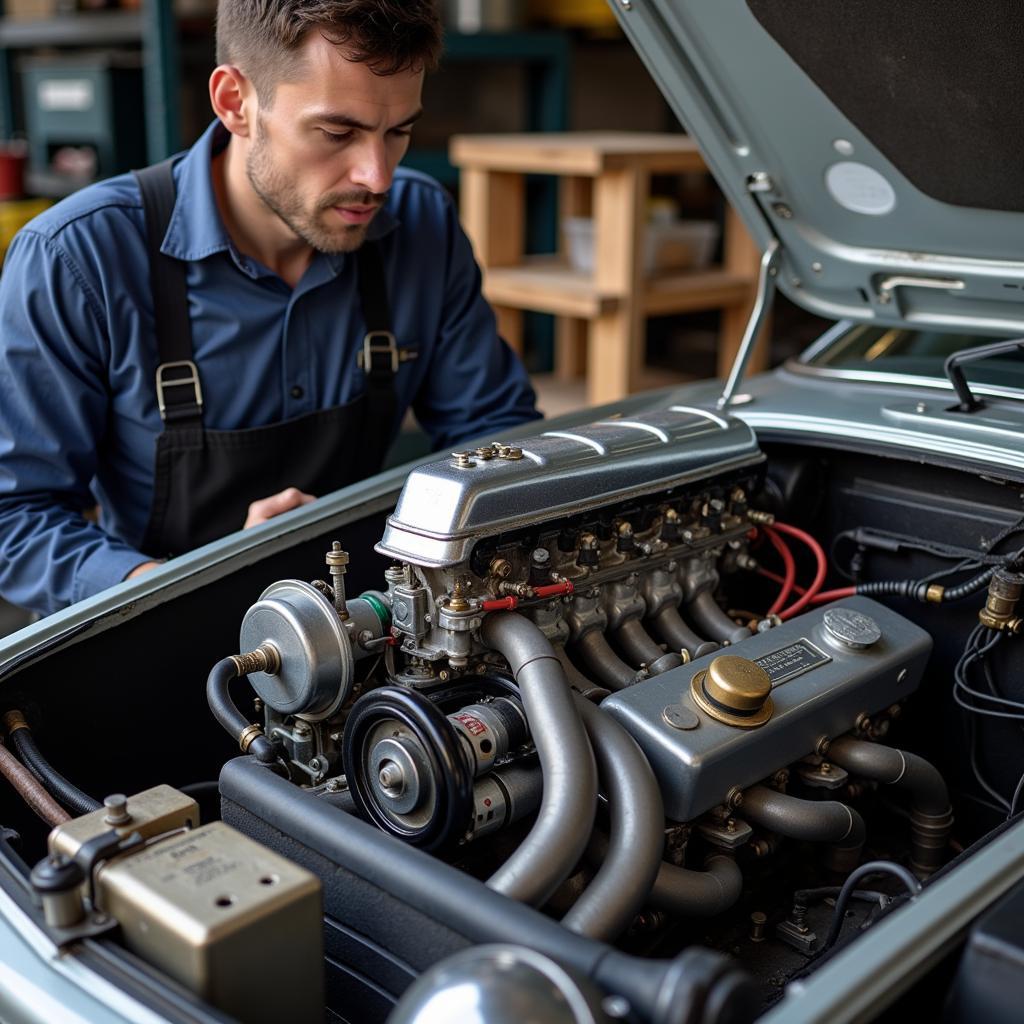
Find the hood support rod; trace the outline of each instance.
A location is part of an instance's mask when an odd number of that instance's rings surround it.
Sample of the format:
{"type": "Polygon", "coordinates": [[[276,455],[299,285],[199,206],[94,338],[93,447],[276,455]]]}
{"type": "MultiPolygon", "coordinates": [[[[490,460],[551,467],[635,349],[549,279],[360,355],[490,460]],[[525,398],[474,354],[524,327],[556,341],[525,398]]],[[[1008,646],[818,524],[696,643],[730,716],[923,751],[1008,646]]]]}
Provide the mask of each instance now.
{"type": "Polygon", "coordinates": [[[724,390],[717,402],[717,410],[725,411],[732,400],[744,374],[755,344],[765,320],[772,307],[781,249],[778,240],[773,238],[769,243],[762,256],[755,302],[724,390]]]}

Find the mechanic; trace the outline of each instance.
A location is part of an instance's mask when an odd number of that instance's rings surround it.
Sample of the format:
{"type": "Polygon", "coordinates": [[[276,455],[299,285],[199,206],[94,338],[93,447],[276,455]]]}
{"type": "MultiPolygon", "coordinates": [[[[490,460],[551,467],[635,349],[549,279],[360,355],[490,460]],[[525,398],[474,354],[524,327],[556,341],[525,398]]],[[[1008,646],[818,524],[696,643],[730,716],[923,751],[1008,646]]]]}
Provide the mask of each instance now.
{"type": "Polygon", "coordinates": [[[424,73],[436,65],[441,29],[431,0],[220,0],[217,13],[217,61],[208,86],[216,120],[192,148],[172,161],[85,188],[45,212],[15,236],[0,279],[0,594],[25,607],[49,613],[244,525],[251,526],[378,471],[409,407],[438,449],[536,418],[535,399],[524,368],[496,333],[495,318],[480,293],[480,274],[447,193],[425,175],[397,168],[419,114],[424,73]],[[99,522],[85,513],[99,504],[99,522]]]}

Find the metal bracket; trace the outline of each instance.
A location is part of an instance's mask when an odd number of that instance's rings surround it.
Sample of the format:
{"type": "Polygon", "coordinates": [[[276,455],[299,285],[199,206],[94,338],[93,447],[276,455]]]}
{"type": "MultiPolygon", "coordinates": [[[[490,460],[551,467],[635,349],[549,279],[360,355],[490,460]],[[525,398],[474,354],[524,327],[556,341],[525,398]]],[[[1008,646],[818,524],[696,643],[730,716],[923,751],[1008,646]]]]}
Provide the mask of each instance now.
{"type": "Polygon", "coordinates": [[[882,304],[888,304],[892,302],[896,288],[918,288],[951,291],[963,291],[966,286],[964,280],[956,279],[927,278],[904,275],[895,275],[882,279],[878,284],[877,293],[878,301],[882,304]]]}
{"type": "Polygon", "coordinates": [[[196,364],[190,360],[182,360],[160,364],[156,371],[156,388],[160,415],[162,420],[166,420],[167,407],[165,401],[164,392],[166,388],[184,386],[192,386],[194,393],[194,402],[200,412],[203,407],[203,398],[200,380],[196,364]],[[166,375],[169,370],[186,369],[189,373],[185,376],[168,379],[166,375]]]}
{"type": "Polygon", "coordinates": [[[756,298],[743,337],[724,390],[717,403],[717,410],[725,411],[732,400],[743,377],[757,338],[773,303],[777,273],[782,251],[779,241],[773,238],[762,256],[756,298]]]}
{"type": "Polygon", "coordinates": [[[416,359],[419,351],[411,347],[399,348],[394,334],[388,331],[370,331],[364,338],[362,348],[357,355],[357,366],[369,374],[375,368],[374,355],[384,355],[389,358],[391,374],[397,373],[400,363],[416,359]]]}

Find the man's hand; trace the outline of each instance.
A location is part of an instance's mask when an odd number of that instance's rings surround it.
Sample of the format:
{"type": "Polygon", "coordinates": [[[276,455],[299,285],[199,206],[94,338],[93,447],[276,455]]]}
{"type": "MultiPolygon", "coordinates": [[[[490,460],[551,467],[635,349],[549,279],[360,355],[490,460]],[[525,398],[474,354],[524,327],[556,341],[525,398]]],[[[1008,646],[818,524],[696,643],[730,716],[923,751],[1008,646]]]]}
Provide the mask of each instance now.
{"type": "Polygon", "coordinates": [[[148,561],[139,565],[130,572],[128,574],[125,579],[132,579],[156,568],[163,563],[156,561],[148,561]]]}
{"type": "Polygon", "coordinates": [[[302,492],[294,487],[290,487],[272,496],[253,502],[249,507],[244,527],[246,529],[259,525],[283,513],[307,504],[316,500],[315,496],[302,492]]]}

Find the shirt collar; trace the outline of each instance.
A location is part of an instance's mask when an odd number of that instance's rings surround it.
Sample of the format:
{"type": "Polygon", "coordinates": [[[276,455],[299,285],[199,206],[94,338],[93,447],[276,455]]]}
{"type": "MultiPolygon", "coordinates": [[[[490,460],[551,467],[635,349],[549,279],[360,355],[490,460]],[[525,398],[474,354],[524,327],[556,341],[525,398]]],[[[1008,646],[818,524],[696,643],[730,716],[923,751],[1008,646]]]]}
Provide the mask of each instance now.
{"type": "MultiPolygon", "coordinates": [[[[188,261],[199,260],[218,252],[227,251],[238,254],[222,222],[214,194],[211,173],[211,159],[228,144],[230,135],[219,120],[215,120],[175,166],[177,193],[175,204],[161,248],[162,252],[171,257],[188,261]]],[[[398,225],[389,200],[376,215],[367,230],[367,240],[376,240],[392,232],[398,225]]],[[[324,255],[333,272],[338,273],[344,264],[344,253],[329,253],[324,255]]]]}

